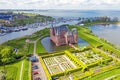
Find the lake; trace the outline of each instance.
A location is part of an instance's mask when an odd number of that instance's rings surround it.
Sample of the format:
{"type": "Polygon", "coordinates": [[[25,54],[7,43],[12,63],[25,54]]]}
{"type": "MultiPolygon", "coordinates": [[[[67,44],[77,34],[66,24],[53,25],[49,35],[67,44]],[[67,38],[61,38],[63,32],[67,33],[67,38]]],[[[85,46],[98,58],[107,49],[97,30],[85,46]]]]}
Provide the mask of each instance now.
{"type": "Polygon", "coordinates": [[[90,26],[90,28],[94,34],[98,35],[99,37],[104,38],[112,43],[116,45],[120,45],[120,25],[114,25],[110,24],[112,25],[96,25],[90,26]]]}
{"type": "Polygon", "coordinates": [[[120,19],[120,11],[116,10],[40,10],[36,11],[23,11],[21,12],[31,13],[40,14],[48,16],[51,16],[56,18],[61,17],[67,18],[76,17],[86,17],[84,18],[93,17],[104,16],[115,17],[119,17],[120,19]]]}

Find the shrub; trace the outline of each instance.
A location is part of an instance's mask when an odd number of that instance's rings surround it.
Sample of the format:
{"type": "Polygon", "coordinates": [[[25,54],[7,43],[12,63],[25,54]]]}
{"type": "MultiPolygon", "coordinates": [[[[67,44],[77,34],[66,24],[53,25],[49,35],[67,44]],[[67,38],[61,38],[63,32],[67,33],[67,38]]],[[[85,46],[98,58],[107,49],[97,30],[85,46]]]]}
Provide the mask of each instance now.
{"type": "Polygon", "coordinates": [[[23,57],[25,55],[21,54],[16,54],[15,57],[15,59],[19,59],[23,57]]]}

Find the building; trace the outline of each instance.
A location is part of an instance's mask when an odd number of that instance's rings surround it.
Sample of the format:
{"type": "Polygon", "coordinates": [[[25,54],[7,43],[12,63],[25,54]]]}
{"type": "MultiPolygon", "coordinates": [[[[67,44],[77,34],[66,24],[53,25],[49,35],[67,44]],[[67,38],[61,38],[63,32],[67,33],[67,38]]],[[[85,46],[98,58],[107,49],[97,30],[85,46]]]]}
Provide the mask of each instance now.
{"type": "Polygon", "coordinates": [[[28,16],[26,16],[22,14],[9,13],[0,13],[0,20],[1,20],[14,21],[16,19],[14,18],[19,19],[25,19],[30,17],[28,16]]]}
{"type": "Polygon", "coordinates": [[[70,31],[67,26],[68,25],[63,25],[61,26],[55,27],[51,27],[50,30],[50,38],[56,45],[57,46],[65,45],[69,44],[73,44],[78,43],[78,34],[76,29],[75,28],[70,31]]]}

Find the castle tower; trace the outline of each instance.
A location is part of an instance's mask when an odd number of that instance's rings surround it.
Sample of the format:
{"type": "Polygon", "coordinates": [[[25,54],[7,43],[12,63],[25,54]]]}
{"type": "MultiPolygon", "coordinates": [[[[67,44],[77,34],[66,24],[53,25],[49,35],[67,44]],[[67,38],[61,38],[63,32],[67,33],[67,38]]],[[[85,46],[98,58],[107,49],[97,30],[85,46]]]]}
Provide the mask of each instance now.
{"type": "Polygon", "coordinates": [[[50,29],[50,38],[56,45],[57,46],[65,45],[70,43],[73,44],[78,42],[78,35],[76,29],[73,29],[71,32],[66,25],[64,25],[57,27],[53,27],[53,25],[50,29]]]}
{"type": "Polygon", "coordinates": [[[78,33],[76,29],[74,28],[73,27],[72,31],[74,39],[74,43],[78,43],[78,33]]]}

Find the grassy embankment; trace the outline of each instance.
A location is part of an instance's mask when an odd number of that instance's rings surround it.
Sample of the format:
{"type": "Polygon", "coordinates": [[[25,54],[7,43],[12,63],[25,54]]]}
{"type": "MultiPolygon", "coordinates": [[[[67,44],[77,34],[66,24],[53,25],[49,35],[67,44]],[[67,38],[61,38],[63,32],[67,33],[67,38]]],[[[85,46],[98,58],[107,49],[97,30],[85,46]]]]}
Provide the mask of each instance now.
{"type": "Polygon", "coordinates": [[[22,38],[11,40],[2,44],[2,46],[10,46],[14,48],[17,48],[18,50],[18,52],[19,54],[28,55],[33,53],[33,43],[28,43],[24,42],[27,40],[25,39],[29,39],[29,37],[26,37],[22,38]]]}
{"type": "Polygon", "coordinates": [[[103,45],[103,48],[111,52],[113,52],[119,56],[120,56],[120,50],[117,49],[112,45],[104,40],[100,38],[99,38],[95,35],[90,32],[88,32],[86,28],[82,27],[81,26],[78,32],[79,36],[80,37],[85,40],[90,44],[95,47],[101,45],[103,45]]]}
{"type": "Polygon", "coordinates": [[[39,34],[42,35],[38,38],[40,38],[37,42],[36,49],[36,53],[43,53],[47,52],[43,45],[42,45],[41,41],[44,37],[49,36],[49,29],[47,28],[45,29],[44,29],[35,33],[35,34],[39,34]]]}
{"type": "Polygon", "coordinates": [[[47,28],[42,30],[41,30],[37,32],[30,36],[27,36],[20,38],[12,40],[9,41],[2,44],[2,46],[13,46],[11,47],[16,48],[20,51],[18,53],[26,55],[32,54],[33,53],[34,45],[33,43],[27,43],[26,40],[29,39],[30,41],[34,41],[38,39],[40,40],[37,41],[37,45],[36,52],[39,53],[45,53],[46,51],[46,50],[43,45],[42,46],[41,39],[42,39],[47,36],[49,36],[49,29],[47,28]]]}
{"type": "MultiPolygon", "coordinates": [[[[19,61],[13,64],[6,65],[7,75],[7,80],[20,80],[20,73],[22,74],[22,79],[21,80],[31,80],[31,62],[29,62],[29,61],[24,59],[24,60],[19,61]],[[22,73],[21,72],[22,61],[23,63],[24,61],[22,73]]],[[[0,71],[3,70],[3,66],[0,66],[0,71]]]]}
{"type": "Polygon", "coordinates": [[[116,76],[116,77],[117,78],[111,79],[114,80],[120,80],[120,76],[117,76],[116,75],[120,74],[120,69],[113,69],[113,70],[105,72],[101,74],[94,76],[93,77],[84,79],[85,80],[103,80],[110,77],[114,76],[116,76]]]}
{"type": "MultiPolygon", "coordinates": [[[[48,33],[49,33],[49,29],[44,29],[44,30],[39,31],[30,36],[26,36],[21,38],[17,38],[17,39],[10,40],[2,44],[1,44],[2,46],[10,46],[14,48],[17,48],[18,49],[18,53],[20,53],[20,54],[28,55],[33,53],[34,45],[33,43],[28,43],[28,42],[26,42],[27,39],[29,39],[30,41],[34,41],[36,40],[42,36],[45,36],[46,34],[47,33],[48,36],[48,33]],[[48,32],[48,33],[47,32],[48,32]]],[[[42,46],[42,44],[39,45],[42,46]]],[[[41,47],[40,48],[41,48],[41,47]]]]}
{"type": "Polygon", "coordinates": [[[120,22],[108,22],[96,21],[97,22],[93,22],[85,23],[85,26],[88,26],[86,27],[98,24],[120,24],[120,22]]]}
{"type": "Polygon", "coordinates": [[[85,26],[70,26],[70,28],[77,28],[79,37],[83,39],[88,42],[88,43],[94,47],[101,45],[103,45],[103,47],[104,49],[116,54],[119,56],[120,56],[120,50],[119,50],[112,44],[107,41],[107,40],[100,38],[94,34],[92,32],[88,27],[96,24],[119,24],[120,22],[89,22],[91,23],[86,23],[85,26]]]}

